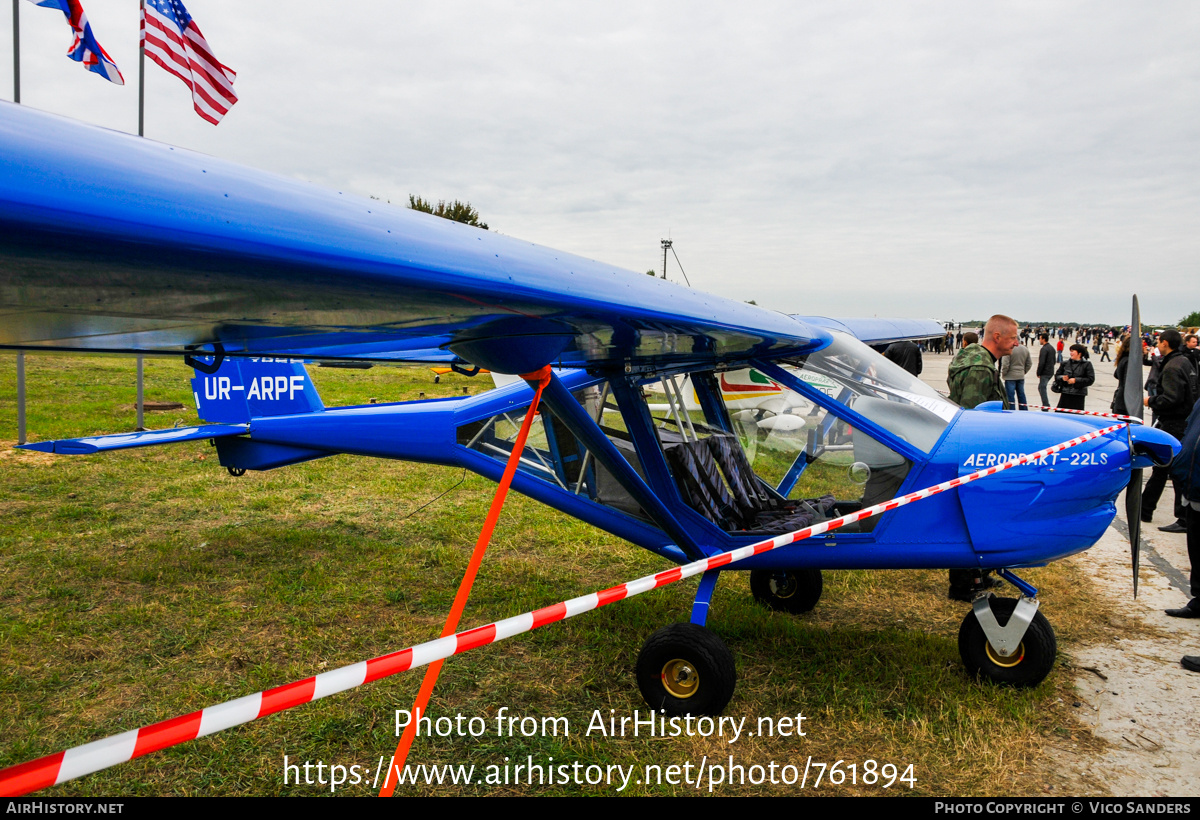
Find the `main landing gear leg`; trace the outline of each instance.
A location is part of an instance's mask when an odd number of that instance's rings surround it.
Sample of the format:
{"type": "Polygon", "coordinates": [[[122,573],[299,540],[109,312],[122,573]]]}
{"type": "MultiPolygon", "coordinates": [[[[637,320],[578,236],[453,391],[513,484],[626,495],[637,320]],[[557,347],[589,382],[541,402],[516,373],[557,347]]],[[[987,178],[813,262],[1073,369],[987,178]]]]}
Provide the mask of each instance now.
{"type": "Polygon", "coordinates": [[[987,596],[978,597],[961,625],[959,635],[959,651],[967,671],[977,677],[987,679],[999,684],[1023,688],[1031,688],[1038,685],[1048,674],[1053,666],[1057,650],[1055,635],[1047,619],[1039,612],[1035,589],[1005,569],[1001,574],[1025,594],[1020,600],[987,596]]]}
{"type": "Polygon", "coordinates": [[[710,570],[702,575],[696,594],[691,615],[691,623],[702,627],[705,626],[712,597],[714,593],[720,570],[710,570]]]}
{"type": "Polygon", "coordinates": [[[709,571],[702,576],[692,611],[691,622],[674,624],[657,631],[647,640],[639,654],[636,666],[636,678],[646,703],[653,709],[660,709],[669,715],[719,715],[731,699],[736,683],[736,674],[733,656],[722,640],[704,627],[719,571],[709,571]]]}

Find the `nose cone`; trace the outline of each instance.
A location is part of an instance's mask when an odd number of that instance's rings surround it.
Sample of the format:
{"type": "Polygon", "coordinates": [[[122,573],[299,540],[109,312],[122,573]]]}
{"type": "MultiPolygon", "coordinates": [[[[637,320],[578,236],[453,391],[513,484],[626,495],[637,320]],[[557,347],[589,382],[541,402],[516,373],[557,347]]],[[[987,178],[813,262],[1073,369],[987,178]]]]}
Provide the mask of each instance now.
{"type": "Polygon", "coordinates": [[[1168,464],[1181,450],[1180,442],[1171,435],[1162,430],[1144,425],[1131,425],[1128,433],[1133,454],[1132,468],[1137,469],[1168,464]]]}

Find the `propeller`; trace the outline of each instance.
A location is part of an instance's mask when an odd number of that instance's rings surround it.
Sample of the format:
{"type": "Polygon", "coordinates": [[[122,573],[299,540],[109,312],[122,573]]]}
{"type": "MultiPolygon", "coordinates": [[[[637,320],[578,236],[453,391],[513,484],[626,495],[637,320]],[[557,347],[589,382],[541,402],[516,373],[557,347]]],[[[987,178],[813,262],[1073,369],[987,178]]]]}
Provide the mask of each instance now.
{"type": "MultiPolygon", "coordinates": [[[[1144,418],[1143,401],[1143,358],[1138,297],[1133,295],[1132,316],[1123,395],[1127,415],[1144,418]]],[[[1125,497],[1125,509],[1129,532],[1132,564],[1134,597],[1137,598],[1140,562],[1140,537],[1143,478],[1143,469],[1131,469],[1125,497]]]]}

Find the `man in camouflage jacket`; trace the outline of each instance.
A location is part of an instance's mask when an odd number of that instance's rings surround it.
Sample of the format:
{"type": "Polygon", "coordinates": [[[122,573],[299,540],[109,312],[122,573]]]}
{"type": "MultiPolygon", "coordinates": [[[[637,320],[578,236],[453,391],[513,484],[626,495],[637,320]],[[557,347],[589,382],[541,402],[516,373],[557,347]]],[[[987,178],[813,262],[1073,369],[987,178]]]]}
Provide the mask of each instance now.
{"type": "Polygon", "coordinates": [[[966,409],[972,409],[982,403],[995,400],[1004,402],[1006,410],[1009,406],[996,363],[1005,356],[1009,355],[1019,342],[1019,337],[1016,322],[1008,317],[997,314],[990,319],[985,327],[980,343],[968,346],[959,351],[949,368],[948,377],[951,399],[966,409]]]}
{"type": "MultiPolygon", "coordinates": [[[[1017,322],[1007,316],[995,315],[987,321],[981,342],[962,348],[950,365],[948,378],[951,399],[966,409],[972,409],[985,402],[996,400],[1003,402],[1007,410],[1009,406],[997,366],[999,360],[1012,352],[1019,342],[1017,322]]],[[[950,569],[948,598],[970,602],[977,594],[997,584],[986,572],[968,569],[950,569]]]]}

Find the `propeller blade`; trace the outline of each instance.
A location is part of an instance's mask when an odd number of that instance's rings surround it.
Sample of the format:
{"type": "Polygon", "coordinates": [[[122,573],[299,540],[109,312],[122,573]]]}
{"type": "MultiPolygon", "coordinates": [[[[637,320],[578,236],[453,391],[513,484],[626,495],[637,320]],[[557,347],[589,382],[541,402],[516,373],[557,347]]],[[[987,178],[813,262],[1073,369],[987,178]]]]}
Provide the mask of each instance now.
{"type": "Polygon", "coordinates": [[[1133,416],[1140,419],[1144,418],[1143,393],[1143,354],[1141,340],[1140,314],[1137,295],[1133,295],[1132,318],[1130,326],[1130,342],[1124,387],[1124,400],[1127,415],[1133,416]]]}
{"type": "Polygon", "coordinates": [[[1125,497],[1125,510],[1129,531],[1132,565],[1134,598],[1137,598],[1140,563],[1140,537],[1142,494],[1142,469],[1132,469],[1130,473],[1130,478],[1125,497]]]}
{"type": "MultiPolygon", "coordinates": [[[[1130,327],[1130,343],[1124,388],[1124,400],[1127,414],[1140,419],[1144,418],[1143,391],[1143,356],[1141,340],[1140,309],[1136,293],[1132,301],[1132,315],[1130,327]]],[[[1140,536],[1142,497],[1142,469],[1133,469],[1130,473],[1130,478],[1125,497],[1125,510],[1129,530],[1132,564],[1134,596],[1137,597],[1140,562],[1140,536]]]]}

